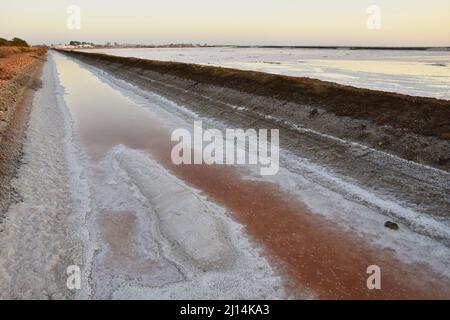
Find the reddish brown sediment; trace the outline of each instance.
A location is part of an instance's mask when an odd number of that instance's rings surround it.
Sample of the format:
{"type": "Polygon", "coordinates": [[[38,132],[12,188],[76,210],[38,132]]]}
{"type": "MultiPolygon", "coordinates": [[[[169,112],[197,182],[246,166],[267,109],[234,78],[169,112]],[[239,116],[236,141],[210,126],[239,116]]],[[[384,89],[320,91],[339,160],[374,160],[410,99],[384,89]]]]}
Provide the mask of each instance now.
{"type": "MultiPolygon", "coordinates": [[[[167,169],[185,182],[201,191],[211,199],[226,208],[236,220],[243,224],[250,235],[265,248],[271,262],[284,272],[286,287],[294,296],[305,288],[312,290],[322,299],[442,299],[450,297],[450,283],[446,280],[438,278],[429,267],[408,265],[397,259],[393,253],[372,247],[366,240],[342,232],[338,227],[310,212],[297,200],[280,190],[278,185],[258,181],[242,180],[240,171],[230,166],[214,165],[174,165],[171,158],[170,134],[161,126],[146,119],[147,126],[135,125],[124,137],[118,129],[107,135],[103,132],[99,134],[101,149],[91,148],[94,156],[99,157],[116,144],[124,144],[130,147],[145,150],[167,169]],[[368,276],[366,272],[369,265],[379,265],[382,273],[382,290],[368,290],[366,284],[368,276]]],[[[85,134],[85,142],[93,148],[99,141],[95,142],[93,131],[87,130],[85,134]]]]}
{"type": "Polygon", "coordinates": [[[97,219],[100,233],[107,246],[104,255],[97,257],[101,263],[102,267],[110,271],[113,276],[124,276],[132,278],[139,278],[145,283],[147,279],[156,278],[161,278],[159,270],[170,269],[169,275],[176,278],[168,279],[164,279],[168,282],[182,280],[181,276],[172,265],[156,260],[149,258],[138,236],[139,232],[138,219],[135,212],[131,211],[115,211],[113,212],[103,212],[97,219]]]}
{"type": "Polygon", "coordinates": [[[136,215],[132,212],[108,212],[108,214],[101,215],[97,220],[100,227],[101,233],[104,240],[108,245],[109,249],[105,257],[105,261],[104,265],[108,266],[111,268],[119,268],[131,264],[136,257],[133,256],[133,246],[135,241],[134,237],[137,232],[137,220],[136,215]]]}
{"type": "Polygon", "coordinates": [[[450,297],[449,283],[433,279],[433,272],[424,266],[409,266],[396,259],[392,254],[373,248],[365,240],[347,235],[329,223],[311,213],[296,200],[281,192],[277,185],[240,179],[238,172],[228,167],[221,166],[187,165],[175,166],[163,154],[159,152],[158,159],[177,176],[203,192],[230,211],[235,218],[244,225],[252,237],[264,245],[274,262],[279,262],[289,276],[286,281],[288,289],[294,293],[300,287],[311,289],[324,299],[423,299],[446,298],[450,297]],[[366,285],[367,275],[366,270],[369,265],[379,265],[382,271],[382,290],[368,290],[366,285]]]}

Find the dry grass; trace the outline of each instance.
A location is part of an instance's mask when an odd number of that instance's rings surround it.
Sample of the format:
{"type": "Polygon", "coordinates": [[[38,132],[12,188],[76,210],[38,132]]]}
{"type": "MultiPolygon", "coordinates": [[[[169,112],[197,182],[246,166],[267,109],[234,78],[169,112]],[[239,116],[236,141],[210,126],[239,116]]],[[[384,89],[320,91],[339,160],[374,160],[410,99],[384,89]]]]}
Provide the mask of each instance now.
{"type": "Polygon", "coordinates": [[[38,52],[38,51],[42,50],[42,48],[24,47],[15,47],[3,46],[5,47],[0,47],[0,58],[5,58],[15,54],[29,52],[34,52],[34,51],[38,52]]]}
{"type": "Polygon", "coordinates": [[[36,47],[13,47],[8,46],[4,47],[0,47],[0,87],[6,82],[14,78],[17,73],[21,70],[34,62],[38,59],[42,60],[46,52],[46,48],[36,47]]]}

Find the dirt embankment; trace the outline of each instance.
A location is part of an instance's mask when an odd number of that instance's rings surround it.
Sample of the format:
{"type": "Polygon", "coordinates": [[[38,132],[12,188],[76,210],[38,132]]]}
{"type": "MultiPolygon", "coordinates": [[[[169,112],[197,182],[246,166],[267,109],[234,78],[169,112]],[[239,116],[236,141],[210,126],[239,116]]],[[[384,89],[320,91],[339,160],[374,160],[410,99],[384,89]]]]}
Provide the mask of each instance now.
{"type": "Polygon", "coordinates": [[[12,79],[19,72],[24,68],[33,63],[34,63],[36,59],[42,57],[46,53],[46,49],[42,48],[18,47],[0,47],[0,85],[1,85],[12,79]]]}
{"type": "Polygon", "coordinates": [[[0,219],[11,202],[16,198],[16,194],[10,184],[11,179],[15,176],[18,165],[20,163],[22,146],[25,135],[26,126],[31,105],[31,99],[33,91],[38,89],[41,85],[38,75],[45,58],[46,50],[41,48],[26,48],[0,47],[0,190],[0,219]]]}
{"type": "Polygon", "coordinates": [[[416,97],[399,94],[373,90],[357,88],[319,80],[301,77],[292,77],[266,73],[184,63],[158,61],[134,58],[128,58],[95,53],[77,52],[73,51],[72,54],[79,55],[87,55],[113,63],[118,62],[130,67],[135,67],[147,69],[160,73],[189,79],[201,83],[211,84],[262,96],[279,99],[300,104],[305,104],[322,108],[339,116],[347,116],[359,119],[371,120],[380,125],[388,125],[405,129],[421,135],[435,136],[450,140],[450,101],[432,98],[416,97]]]}
{"type": "MultiPolygon", "coordinates": [[[[233,111],[234,115],[245,112],[247,117],[251,117],[251,124],[263,121],[273,126],[295,131],[300,127],[344,140],[356,142],[403,158],[449,171],[450,167],[450,101],[432,98],[416,97],[399,94],[351,87],[313,79],[287,76],[217,67],[173,62],[167,62],[74,51],[65,52],[87,62],[104,68],[134,83],[146,81],[152,90],[166,95],[175,88],[180,88],[179,93],[171,98],[180,100],[179,94],[194,95],[192,107],[199,109],[198,98],[209,96],[211,108],[201,108],[200,112],[206,114],[211,111],[213,102],[220,102],[223,112],[233,111]]],[[[290,138],[288,145],[296,139],[290,138]]],[[[288,137],[292,135],[285,132],[284,136],[288,137]]]]}

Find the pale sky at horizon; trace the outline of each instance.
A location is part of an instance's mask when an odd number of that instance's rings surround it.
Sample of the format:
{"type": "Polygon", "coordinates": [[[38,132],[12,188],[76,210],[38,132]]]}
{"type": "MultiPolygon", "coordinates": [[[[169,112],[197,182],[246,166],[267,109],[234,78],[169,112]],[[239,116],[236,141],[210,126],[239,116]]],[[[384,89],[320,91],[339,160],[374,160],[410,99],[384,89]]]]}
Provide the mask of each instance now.
{"type": "Polygon", "coordinates": [[[193,43],[259,45],[337,45],[400,46],[450,46],[450,0],[396,0],[367,1],[363,0],[344,0],[340,1],[326,0],[305,1],[293,0],[229,0],[225,1],[203,0],[129,0],[125,1],[109,0],[90,1],[86,0],[42,0],[38,1],[26,0],[0,0],[0,37],[9,38],[16,36],[23,38],[31,43],[65,43],[71,40],[76,40],[100,43],[111,42],[120,42],[153,44],[174,43],[193,43]],[[66,10],[69,5],[78,5],[81,9],[81,30],[69,30],[66,26],[67,15],[66,10]],[[365,10],[374,3],[381,8],[381,30],[369,30],[366,26],[368,15],[365,10]]]}

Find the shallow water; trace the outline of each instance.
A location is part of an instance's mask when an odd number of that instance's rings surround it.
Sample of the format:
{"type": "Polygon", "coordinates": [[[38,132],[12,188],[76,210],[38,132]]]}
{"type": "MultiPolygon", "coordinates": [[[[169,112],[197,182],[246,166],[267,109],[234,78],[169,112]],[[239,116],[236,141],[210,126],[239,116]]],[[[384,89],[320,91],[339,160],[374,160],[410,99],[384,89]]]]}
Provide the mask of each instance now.
{"type": "MultiPolygon", "coordinates": [[[[212,296],[224,299],[243,295],[258,298],[279,298],[284,293],[269,289],[262,289],[269,283],[279,287],[278,281],[265,260],[257,255],[254,248],[248,248],[246,237],[239,230],[229,234],[235,226],[226,219],[221,210],[210,209],[207,200],[203,200],[180,181],[169,175],[164,168],[172,169],[170,131],[153,113],[144,109],[72,60],[58,54],[54,55],[60,81],[65,90],[64,99],[69,110],[82,148],[87,155],[85,167],[89,181],[94,210],[90,215],[90,231],[101,247],[95,256],[92,277],[95,287],[93,296],[99,298],[110,298],[122,286],[137,291],[143,288],[151,290],[141,297],[161,297],[166,286],[176,285],[188,287],[177,292],[172,292],[170,296],[184,297],[184,290],[201,298],[212,296]],[[203,273],[207,270],[201,270],[189,255],[197,250],[207,250],[211,243],[205,243],[202,239],[210,240],[226,237],[234,250],[240,251],[237,265],[221,273],[211,273],[203,280],[203,273]],[[241,284],[231,285],[225,290],[202,290],[202,286],[209,286],[211,282],[223,282],[222,277],[241,284]],[[176,219],[167,208],[173,208],[174,204],[183,207],[183,217],[176,219]],[[180,233],[174,236],[173,230],[183,229],[179,222],[187,222],[184,229],[198,228],[195,234],[180,233]],[[205,223],[195,218],[197,206],[210,214],[205,223]],[[226,225],[223,230],[215,230],[210,226],[217,223],[226,225]],[[144,152],[152,159],[135,154],[133,150],[144,152]],[[160,198],[166,195],[173,199],[168,202],[160,198]],[[200,248],[190,248],[190,243],[196,243],[200,248]],[[157,192],[156,200],[147,194],[157,192]],[[253,276],[242,276],[243,272],[251,272],[253,276]],[[130,163],[135,163],[131,168],[127,167],[130,163]],[[157,211],[166,212],[163,216],[157,211]],[[137,169],[137,176],[133,176],[137,169]]],[[[191,169],[184,166],[183,173],[191,169]]]]}
{"type": "MultiPolygon", "coordinates": [[[[170,207],[181,206],[184,212],[189,212],[188,205],[199,197],[197,191],[215,205],[225,209],[234,220],[242,224],[245,231],[236,237],[250,237],[263,247],[265,254],[272,264],[286,271],[286,277],[294,281],[289,289],[296,290],[306,287],[322,298],[433,296],[434,292],[426,292],[410,286],[407,279],[398,279],[397,268],[402,266],[390,252],[383,253],[371,247],[363,240],[346,235],[336,227],[312,214],[295,196],[286,193],[275,183],[242,179],[244,174],[240,168],[226,166],[186,165],[176,166],[171,161],[170,123],[157,112],[153,112],[158,106],[149,101],[145,104],[146,109],[75,61],[56,54],[54,58],[57,65],[60,80],[65,89],[64,99],[70,111],[83,148],[90,158],[88,168],[91,173],[92,198],[96,204],[92,227],[98,234],[104,251],[95,258],[94,278],[97,283],[97,297],[108,297],[119,285],[114,283],[123,275],[134,281],[146,278],[145,285],[152,287],[183,282],[189,273],[181,271],[187,265],[175,263],[158,251],[155,230],[151,228],[155,215],[153,207],[161,208],[170,215],[170,207]],[[369,292],[365,286],[366,267],[375,261],[383,266],[385,292],[369,292]],[[187,198],[176,193],[172,194],[166,187],[174,178],[197,190],[187,198]],[[136,156],[129,150],[139,150],[158,163],[136,156]],[[141,193],[140,202],[152,201],[151,206],[136,203],[136,193],[141,193]],[[127,181],[116,178],[122,174],[117,169],[117,164],[127,175],[127,181]],[[123,255],[127,258],[121,263],[114,263],[110,260],[123,255]],[[140,268],[131,268],[130,263],[143,262],[140,268]],[[162,194],[154,195],[155,189],[160,188],[162,194]]],[[[211,238],[232,237],[229,224],[211,238]]],[[[196,237],[195,232],[186,235],[181,247],[196,237]]],[[[226,263],[238,269],[240,261],[229,258],[226,263]]],[[[197,229],[199,235],[206,231],[196,224],[185,227],[197,229]]],[[[219,211],[212,210],[209,217],[215,221],[219,211]]],[[[247,288],[241,284],[241,291],[250,294],[251,287],[247,288]]],[[[180,228],[169,221],[165,228],[180,228]]],[[[237,279],[241,275],[232,269],[231,273],[237,279]]],[[[238,248],[239,255],[245,255],[246,251],[238,248]]],[[[420,271],[405,267],[414,274],[420,271]]],[[[237,241],[231,247],[237,247],[237,241]]]]}
{"type": "Polygon", "coordinates": [[[120,56],[211,65],[266,72],[294,76],[302,76],[364,88],[401,93],[411,95],[450,99],[450,51],[412,51],[378,50],[336,50],[314,49],[280,49],[258,48],[150,48],[146,49],[89,49],[88,52],[98,52],[120,56]]]}

